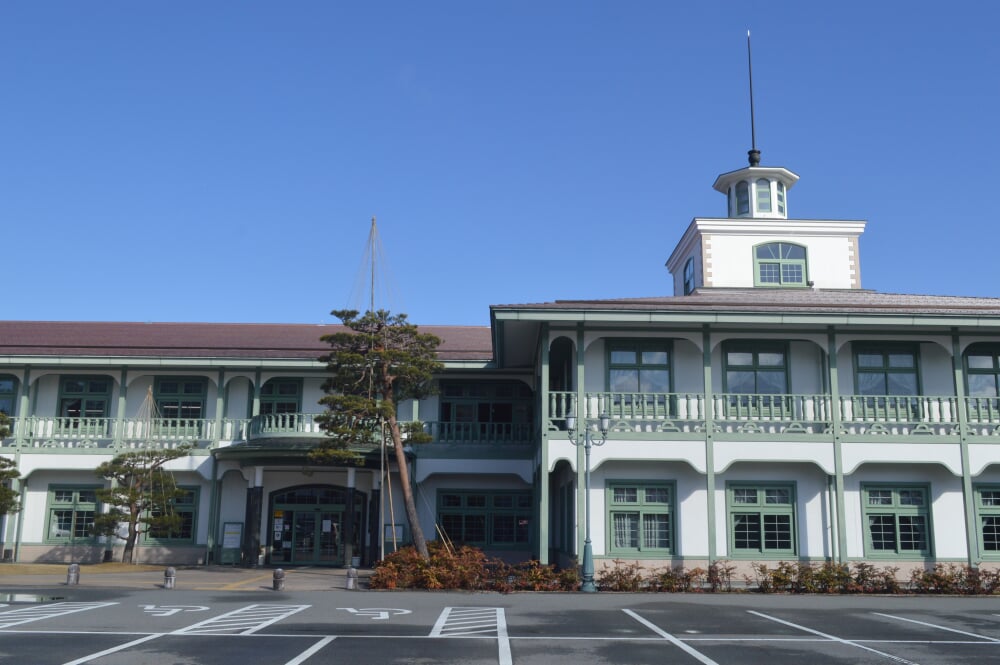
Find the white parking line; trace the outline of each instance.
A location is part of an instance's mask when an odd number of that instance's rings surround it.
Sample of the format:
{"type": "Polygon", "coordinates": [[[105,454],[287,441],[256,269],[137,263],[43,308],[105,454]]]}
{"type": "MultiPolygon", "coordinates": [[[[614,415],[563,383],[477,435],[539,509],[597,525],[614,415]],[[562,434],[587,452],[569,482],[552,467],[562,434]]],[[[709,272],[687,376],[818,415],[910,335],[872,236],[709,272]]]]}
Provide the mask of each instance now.
{"type": "Polygon", "coordinates": [[[250,635],[263,628],[310,607],[310,605],[250,605],[203,621],[175,631],[170,634],[194,634],[227,635],[235,634],[242,635],[250,635]]]}
{"type": "Polygon", "coordinates": [[[803,626],[752,610],[748,610],[748,613],[794,628],[820,636],[839,643],[855,647],[882,656],[899,663],[906,665],[918,665],[918,664],[900,657],[884,652],[877,650],[854,641],[848,640],[831,635],[803,626]]]}
{"type": "Polygon", "coordinates": [[[669,633],[664,631],[654,624],[650,622],[633,611],[628,609],[623,609],[622,611],[668,641],[681,649],[705,665],[718,665],[718,663],[683,642],[669,633]]]}
{"type": "Polygon", "coordinates": [[[63,665],[81,665],[103,656],[118,652],[163,636],[163,634],[152,634],[115,647],[110,648],[99,652],[93,653],[66,663],[63,665]]]}
{"type": "Polygon", "coordinates": [[[41,620],[116,605],[116,602],[61,602],[50,604],[27,607],[0,613],[0,629],[5,629],[10,627],[41,620]]]}
{"type": "Polygon", "coordinates": [[[496,637],[498,642],[498,652],[499,665],[512,665],[512,656],[504,609],[495,607],[445,607],[428,636],[429,638],[496,637]]]}
{"type": "Polygon", "coordinates": [[[994,638],[960,630],[939,625],[917,620],[878,612],[873,612],[873,614],[901,621],[908,622],[924,626],[955,633],[984,640],[995,643],[1000,643],[1000,639],[994,638]]]}
{"type": "Polygon", "coordinates": [[[292,660],[287,662],[286,665],[300,665],[306,661],[309,658],[335,639],[337,638],[333,636],[327,636],[302,653],[292,660]]]}

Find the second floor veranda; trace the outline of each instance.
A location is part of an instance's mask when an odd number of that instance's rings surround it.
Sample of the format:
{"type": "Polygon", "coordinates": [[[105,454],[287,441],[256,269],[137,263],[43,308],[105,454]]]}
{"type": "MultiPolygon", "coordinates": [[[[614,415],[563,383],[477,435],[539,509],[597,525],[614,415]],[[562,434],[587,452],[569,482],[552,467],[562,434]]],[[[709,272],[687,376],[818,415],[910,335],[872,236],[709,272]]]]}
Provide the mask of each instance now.
{"type": "Polygon", "coordinates": [[[549,429],[564,430],[567,414],[593,424],[603,415],[608,415],[615,438],[702,438],[708,430],[715,434],[745,436],[830,439],[834,435],[851,437],[922,436],[957,438],[964,431],[969,437],[1000,437],[1000,398],[914,395],[839,395],[822,394],[672,393],[577,392],[555,391],[548,394],[549,429]]]}
{"type": "MultiPolygon", "coordinates": [[[[248,443],[279,446],[284,442],[310,443],[318,445],[327,438],[317,419],[318,413],[293,413],[261,414],[245,419],[223,418],[136,418],[33,416],[11,419],[9,435],[2,441],[2,448],[57,452],[71,449],[113,453],[132,449],[171,448],[186,445],[196,450],[210,450],[218,447],[248,443]]],[[[426,421],[420,424],[437,452],[445,448],[458,448],[472,455],[489,455],[499,450],[529,452],[538,436],[532,423],[462,422],[426,421]]],[[[378,448],[376,443],[358,445],[359,449],[378,448]]],[[[371,440],[378,440],[374,433],[371,440]]]]}

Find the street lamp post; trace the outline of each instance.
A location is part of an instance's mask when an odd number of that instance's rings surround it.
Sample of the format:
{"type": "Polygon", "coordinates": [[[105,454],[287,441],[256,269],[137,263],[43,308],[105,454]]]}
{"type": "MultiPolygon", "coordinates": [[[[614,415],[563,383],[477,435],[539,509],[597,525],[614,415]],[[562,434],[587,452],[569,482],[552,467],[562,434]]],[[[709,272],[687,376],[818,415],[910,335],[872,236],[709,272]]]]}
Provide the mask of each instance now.
{"type": "Polygon", "coordinates": [[[585,426],[581,438],[577,434],[577,419],[575,415],[567,415],[565,420],[568,432],[568,437],[571,443],[576,446],[583,446],[585,453],[585,536],[582,566],[582,577],[581,592],[593,593],[597,590],[594,581],[594,567],[590,529],[591,516],[590,499],[590,458],[591,446],[602,446],[606,441],[610,425],[610,417],[603,413],[599,416],[600,440],[595,439],[591,430],[585,426]]]}

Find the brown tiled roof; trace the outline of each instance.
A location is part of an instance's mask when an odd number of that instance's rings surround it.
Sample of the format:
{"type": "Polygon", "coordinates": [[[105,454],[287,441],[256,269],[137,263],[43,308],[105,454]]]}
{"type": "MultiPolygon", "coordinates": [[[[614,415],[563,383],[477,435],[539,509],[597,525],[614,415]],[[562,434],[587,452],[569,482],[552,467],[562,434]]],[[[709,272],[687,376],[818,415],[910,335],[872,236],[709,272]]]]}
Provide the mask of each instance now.
{"type": "MultiPolygon", "coordinates": [[[[77,322],[0,321],[0,356],[97,356],[295,359],[315,359],[330,348],[319,340],[322,335],[345,330],[339,325],[191,323],[77,322]]],[[[493,357],[490,327],[477,326],[420,326],[420,331],[440,337],[439,357],[443,360],[489,360],[493,357]]]]}
{"type": "Polygon", "coordinates": [[[776,289],[699,289],[687,296],[673,296],[600,300],[558,300],[553,302],[515,305],[493,305],[493,310],[524,309],[638,311],[690,312],[694,311],[727,312],[776,312],[949,315],[1000,316],[1000,298],[893,294],[864,290],[776,289]]]}

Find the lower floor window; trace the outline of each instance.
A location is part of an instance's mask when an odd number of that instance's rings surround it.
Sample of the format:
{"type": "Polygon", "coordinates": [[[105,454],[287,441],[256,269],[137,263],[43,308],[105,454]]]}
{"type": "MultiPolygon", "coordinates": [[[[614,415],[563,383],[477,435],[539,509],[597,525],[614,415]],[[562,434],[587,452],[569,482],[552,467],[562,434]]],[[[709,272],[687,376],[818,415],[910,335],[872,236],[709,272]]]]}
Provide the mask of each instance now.
{"type": "Polygon", "coordinates": [[[483,547],[504,547],[525,546],[530,543],[533,508],[533,500],[531,492],[494,492],[438,491],[438,521],[447,538],[454,544],[465,544],[483,547]]]}
{"type": "Polygon", "coordinates": [[[610,549],[612,553],[633,553],[647,551],[657,553],[672,553],[674,547],[673,522],[673,486],[668,484],[643,482],[613,482],[608,484],[606,491],[610,532],[610,549]]]}
{"type": "MultiPolygon", "coordinates": [[[[195,522],[198,492],[196,488],[179,488],[177,496],[172,499],[169,512],[174,517],[170,520],[159,524],[154,521],[150,527],[147,537],[154,540],[193,541],[195,534],[195,522]]],[[[167,511],[158,511],[153,514],[154,518],[163,516],[167,511]]]]}
{"type": "Polygon", "coordinates": [[[864,486],[862,490],[863,510],[866,527],[866,555],[900,554],[930,555],[930,514],[926,487],[900,486],[864,486]]]}
{"type": "Polygon", "coordinates": [[[730,541],[734,554],[795,554],[795,508],[794,487],[790,485],[731,484],[727,489],[727,499],[730,527],[730,541]]]}
{"type": "Polygon", "coordinates": [[[1000,556],[1000,486],[981,486],[975,488],[977,518],[979,523],[982,553],[987,556],[1000,556]]]}
{"type": "Polygon", "coordinates": [[[96,488],[51,487],[49,494],[49,517],[47,539],[51,541],[68,541],[92,538],[97,507],[96,488]]]}

